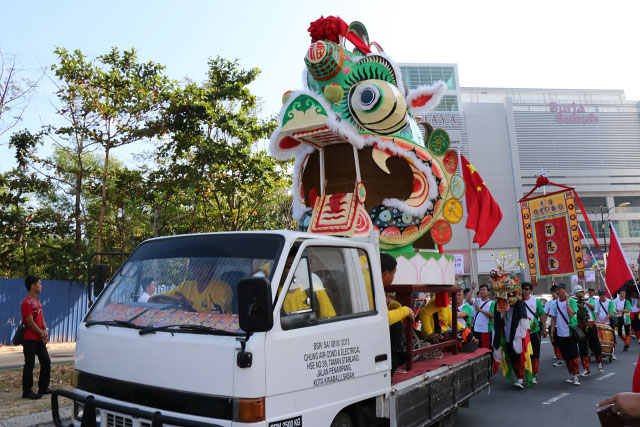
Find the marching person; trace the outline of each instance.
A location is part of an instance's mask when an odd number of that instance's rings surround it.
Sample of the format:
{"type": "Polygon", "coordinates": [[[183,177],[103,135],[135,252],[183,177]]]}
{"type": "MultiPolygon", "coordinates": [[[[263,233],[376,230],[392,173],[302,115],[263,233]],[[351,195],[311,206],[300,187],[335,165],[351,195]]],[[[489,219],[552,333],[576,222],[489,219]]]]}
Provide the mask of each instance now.
{"type": "Polygon", "coordinates": [[[23,368],[22,381],[22,398],[35,399],[41,398],[43,394],[51,394],[50,385],[50,368],[51,364],[49,355],[46,346],[48,339],[48,330],[43,314],[43,305],[38,296],[42,291],[42,283],[39,277],[28,275],[25,279],[25,286],[28,291],[28,295],[23,301],[21,305],[22,321],[27,328],[22,343],[25,363],[23,368]],[[37,354],[40,365],[40,373],[38,383],[38,394],[32,390],[33,382],[33,371],[37,354]]]}
{"type": "Polygon", "coordinates": [[[551,339],[557,343],[570,375],[566,382],[580,387],[579,376],[578,346],[576,338],[570,329],[577,327],[577,320],[576,316],[577,308],[576,301],[568,295],[565,283],[557,283],[557,288],[558,300],[550,312],[551,317],[551,339]],[[557,327],[557,337],[555,334],[557,327]]]}
{"type": "Polygon", "coordinates": [[[631,306],[631,311],[630,315],[631,319],[631,335],[637,339],[638,344],[640,344],[640,299],[638,296],[638,290],[634,287],[630,287],[629,291],[631,306]]]}
{"type": "Polygon", "coordinates": [[[474,337],[479,340],[479,347],[491,349],[491,336],[493,329],[494,310],[495,302],[489,299],[490,292],[487,284],[482,284],[479,288],[479,299],[475,299],[475,303],[474,307],[475,313],[473,324],[474,337]]]}
{"type": "MultiPolygon", "coordinates": [[[[606,290],[598,290],[598,300],[594,302],[596,302],[594,311],[595,313],[596,322],[605,324],[610,325],[611,319],[614,313],[615,309],[614,304],[612,300],[606,297],[606,290]]],[[[613,346],[615,349],[615,335],[613,338],[613,346]]],[[[616,360],[615,354],[612,354],[612,359],[616,360]]]]}
{"type": "MultiPolygon", "coordinates": [[[[550,289],[550,294],[551,292],[552,299],[545,304],[544,309],[546,315],[549,316],[552,309],[556,305],[558,297],[557,292],[557,288],[555,282],[554,282],[550,289]]],[[[554,367],[558,367],[563,365],[562,356],[559,349],[557,345],[557,341],[550,338],[550,340],[553,346],[554,352],[554,356],[553,356],[556,361],[553,365],[554,367]]],[[[551,332],[551,327],[549,327],[549,332],[551,332]]]]}
{"type": "Polygon", "coordinates": [[[532,295],[533,285],[529,282],[522,282],[522,296],[530,323],[530,336],[533,352],[531,359],[534,378],[532,380],[534,384],[537,384],[537,377],[539,368],[539,364],[541,340],[541,334],[544,338],[547,334],[546,327],[546,318],[547,316],[540,300],[532,295]]]}
{"type": "Polygon", "coordinates": [[[614,301],[615,311],[615,315],[617,318],[618,334],[623,340],[625,344],[623,350],[624,351],[628,351],[630,344],[630,331],[631,321],[630,316],[631,306],[630,302],[626,298],[626,290],[623,288],[618,291],[618,296],[614,301]],[[624,329],[624,335],[622,334],[624,329]]]}
{"type": "Polygon", "coordinates": [[[588,316],[587,324],[578,324],[579,327],[585,332],[586,340],[578,341],[579,353],[584,370],[580,375],[584,377],[591,375],[590,369],[589,348],[593,352],[596,358],[597,366],[600,372],[604,371],[602,363],[602,348],[600,344],[595,323],[596,320],[594,311],[595,305],[595,301],[592,299],[587,300],[582,287],[579,284],[575,289],[575,295],[578,300],[582,299],[584,305],[588,316]]]}

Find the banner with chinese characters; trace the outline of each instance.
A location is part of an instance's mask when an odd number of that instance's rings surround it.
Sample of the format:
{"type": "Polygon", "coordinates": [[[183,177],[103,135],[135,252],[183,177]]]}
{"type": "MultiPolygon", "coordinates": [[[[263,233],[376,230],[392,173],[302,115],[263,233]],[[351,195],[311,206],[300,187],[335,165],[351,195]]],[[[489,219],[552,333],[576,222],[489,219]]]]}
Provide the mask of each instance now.
{"type": "Polygon", "coordinates": [[[532,283],[536,284],[538,278],[557,276],[569,276],[577,274],[579,279],[584,279],[584,268],[580,233],[576,209],[576,196],[573,190],[565,190],[558,192],[536,197],[529,198],[520,202],[528,264],[532,283]]]}

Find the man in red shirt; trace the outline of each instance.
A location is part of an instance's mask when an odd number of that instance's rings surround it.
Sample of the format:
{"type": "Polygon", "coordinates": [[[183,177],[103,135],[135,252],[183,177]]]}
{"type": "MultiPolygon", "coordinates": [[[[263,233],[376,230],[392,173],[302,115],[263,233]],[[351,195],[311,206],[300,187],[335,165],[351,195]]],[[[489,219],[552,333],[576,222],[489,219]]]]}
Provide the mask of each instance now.
{"type": "Polygon", "coordinates": [[[21,305],[22,321],[27,328],[25,332],[22,344],[25,362],[23,370],[22,382],[23,398],[36,399],[41,398],[43,394],[50,394],[50,366],[51,364],[46,345],[48,341],[48,329],[43,314],[42,307],[42,303],[38,296],[42,291],[42,283],[39,277],[29,275],[25,279],[25,285],[29,293],[23,301],[21,305]],[[32,388],[33,384],[33,371],[37,354],[40,365],[40,373],[38,383],[38,393],[33,392],[32,388]]]}

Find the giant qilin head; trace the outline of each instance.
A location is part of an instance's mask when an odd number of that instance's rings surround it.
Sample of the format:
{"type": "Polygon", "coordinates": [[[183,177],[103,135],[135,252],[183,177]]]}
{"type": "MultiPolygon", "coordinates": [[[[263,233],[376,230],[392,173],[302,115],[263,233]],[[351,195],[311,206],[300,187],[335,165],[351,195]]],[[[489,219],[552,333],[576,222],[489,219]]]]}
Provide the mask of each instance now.
{"type": "Polygon", "coordinates": [[[382,50],[378,44],[370,41],[365,27],[358,21],[348,25],[339,18],[329,17],[314,21],[310,26],[311,44],[305,56],[304,89],[285,93],[278,127],[270,140],[270,152],[278,159],[294,158],[294,215],[302,229],[310,232],[352,236],[367,235],[376,229],[382,249],[398,248],[417,242],[416,247],[434,247],[433,242],[444,246],[452,236],[450,224],[458,222],[462,216],[462,206],[458,200],[464,193],[464,182],[455,174],[458,164],[458,153],[449,147],[449,138],[446,132],[421,121],[420,116],[436,106],[448,87],[442,82],[408,91],[399,68],[382,50]],[[350,51],[346,46],[346,40],[355,46],[350,51]]]}
{"type": "Polygon", "coordinates": [[[492,296],[496,303],[497,312],[505,312],[520,299],[521,293],[521,285],[517,277],[512,277],[510,273],[503,272],[500,267],[497,271],[495,270],[491,271],[490,278],[492,285],[492,296]]]}

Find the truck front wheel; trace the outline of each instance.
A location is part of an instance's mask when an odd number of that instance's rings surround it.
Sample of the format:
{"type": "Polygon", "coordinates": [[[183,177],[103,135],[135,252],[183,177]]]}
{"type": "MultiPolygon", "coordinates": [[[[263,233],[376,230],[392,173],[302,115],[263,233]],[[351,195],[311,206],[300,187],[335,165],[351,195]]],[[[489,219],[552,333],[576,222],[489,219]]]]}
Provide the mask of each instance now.
{"type": "Polygon", "coordinates": [[[343,411],[339,412],[333,420],[331,424],[331,427],[354,427],[354,424],[350,415],[350,414],[343,410],[343,411]]]}

